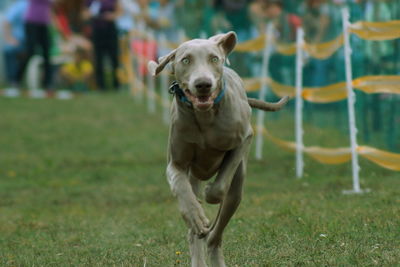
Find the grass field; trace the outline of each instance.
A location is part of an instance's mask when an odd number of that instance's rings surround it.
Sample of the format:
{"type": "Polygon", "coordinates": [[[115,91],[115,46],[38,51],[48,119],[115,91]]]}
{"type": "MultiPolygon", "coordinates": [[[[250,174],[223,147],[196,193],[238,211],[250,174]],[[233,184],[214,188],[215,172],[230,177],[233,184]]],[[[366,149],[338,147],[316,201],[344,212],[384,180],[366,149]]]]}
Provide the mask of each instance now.
{"type": "MultiPolygon", "coordinates": [[[[164,176],[167,132],[160,115],[148,115],[145,105],[137,104],[125,94],[87,95],[71,101],[19,99],[0,99],[0,266],[145,266],[181,266],[189,266],[186,230],[164,176]]],[[[371,193],[360,195],[342,195],[341,190],[351,188],[351,173],[350,164],[334,166],[322,165],[306,158],[306,174],[303,180],[294,180],[294,155],[281,150],[267,141],[264,151],[264,160],[260,162],[250,159],[244,197],[241,206],[225,232],[225,255],[228,266],[400,266],[400,173],[386,170],[361,159],[362,188],[371,188],[371,193]]],[[[312,144],[347,145],[340,133],[309,128],[305,143],[312,144]]],[[[273,133],[283,136],[291,136],[292,122],[283,116],[272,121],[268,113],[267,123],[273,133]]],[[[211,218],[215,211],[213,207],[206,210],[211,218]]]]}

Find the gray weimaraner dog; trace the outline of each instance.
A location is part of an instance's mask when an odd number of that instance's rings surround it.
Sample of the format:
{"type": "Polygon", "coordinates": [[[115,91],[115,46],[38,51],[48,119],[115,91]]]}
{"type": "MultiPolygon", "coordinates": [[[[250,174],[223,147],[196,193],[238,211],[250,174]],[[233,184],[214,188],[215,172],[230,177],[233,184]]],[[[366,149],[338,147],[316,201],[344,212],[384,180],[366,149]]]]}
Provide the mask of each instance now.
{"type": "Polygon", "coordinates": [[[189,229],[188,237],[190,248],[192,266],[207,266],[207,262],[214,267],[225,266],[221,245],[223,231],[240,203],[245,175],[248,153],[253,133],[250,120],[252,107],[268,111],[277,111],[288,101],[287,97],[283,98],[277,103],[269,103],[255,99],[247,98],[242,80],[234,71],[224,66],[227,56],[235,47],[237,39],[235,32],[230,32],[225,34],[220,34],[207,39],[197,39],[185,42],[167,55],[159,59],[159,63],[152,61],[148,64],[149,70],[155,76],[169,64],[176,81],[169,88],[175,95],[171,110],[171,123],[169,136],[167,176],[172,192],[177,199],[180,211],[189,229]],[[205,201],[212,204],[220,204],[219,211],[212,225],[208,219],[198,199],[201,195],[200,188],[201,181],[209,181],[213,176],[217,177],[205,187],[205,201]]]}

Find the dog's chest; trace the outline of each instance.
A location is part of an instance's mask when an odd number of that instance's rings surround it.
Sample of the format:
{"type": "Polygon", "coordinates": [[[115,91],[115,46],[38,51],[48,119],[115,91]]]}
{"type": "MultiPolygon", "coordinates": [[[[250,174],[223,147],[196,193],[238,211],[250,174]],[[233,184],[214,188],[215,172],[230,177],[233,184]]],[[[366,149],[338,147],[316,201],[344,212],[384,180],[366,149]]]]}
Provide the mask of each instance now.
{"type": "Polygon", "coordinates": [[[241,123],[237,122],[230,122],[228,123],[226,122],[222,124],[216,123],[211,127],[210,127],[205,130],[199,132],[201,143],[197,144],[204,149],[210,148],[221,151],[228,151],[233,149],[239,145],[245,139],[246,135],[246,129],[241,123]]]}

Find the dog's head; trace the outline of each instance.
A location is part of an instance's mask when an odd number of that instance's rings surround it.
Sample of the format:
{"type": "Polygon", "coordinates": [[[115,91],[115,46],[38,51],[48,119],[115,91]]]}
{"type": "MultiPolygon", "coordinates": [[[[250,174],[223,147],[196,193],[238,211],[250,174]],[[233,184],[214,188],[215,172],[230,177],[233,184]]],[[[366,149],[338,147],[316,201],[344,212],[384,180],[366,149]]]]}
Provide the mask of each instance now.
{"type": "Polygon", "coordinates": [[[185,42],[167,55],[159,59],[159,63],[152,61],[148,64],[149,70],[153,75],[157,75],[170,63],[172,71],[176,80],[188,99],[192,102],[194,109],[201,111],[206,111],[211,109],[217,96],[222,88],[222,83],[223,67],[228,55],[234,49],[237,39],[235,32],[229,32],[225,34],[219,34],[207,39],[196,39],[185,42]]]}

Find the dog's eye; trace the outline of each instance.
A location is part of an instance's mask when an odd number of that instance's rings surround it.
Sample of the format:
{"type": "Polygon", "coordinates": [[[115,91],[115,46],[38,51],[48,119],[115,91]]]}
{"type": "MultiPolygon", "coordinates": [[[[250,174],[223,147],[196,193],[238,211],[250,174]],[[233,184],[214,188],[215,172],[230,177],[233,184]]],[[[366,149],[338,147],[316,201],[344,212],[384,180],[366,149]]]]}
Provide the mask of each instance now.
{"type": "Polygon", "coordinates": [[[219,58],[215,56],[211,58],[211,60],[213,63],[217,63],[219,60],[219,58]]]}
{"type": "Polygon", "coordinates": [[[183,58],[182,61],[182,63],[186,65],[190,63],[190,60],[187,58],[183,58]]]}

